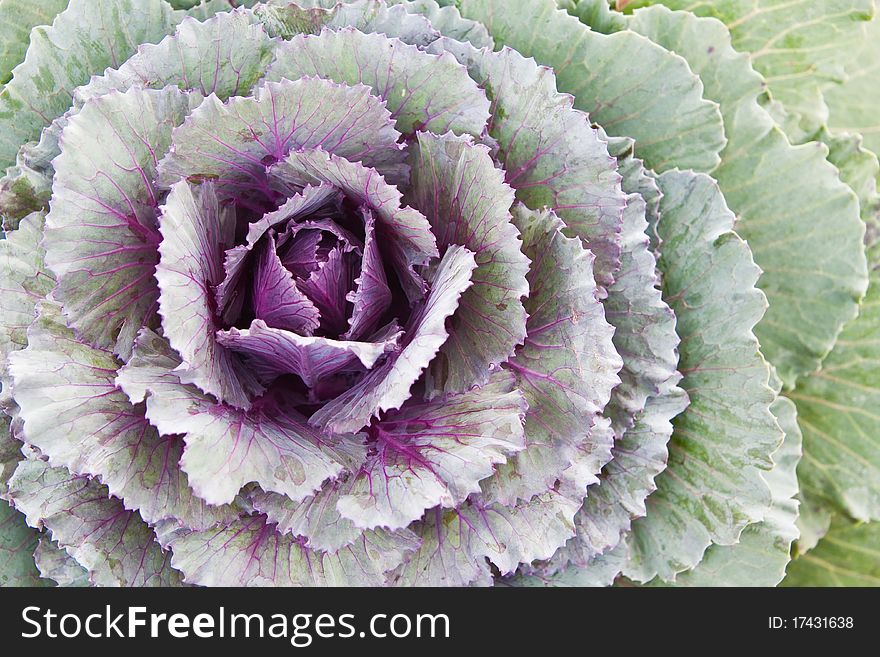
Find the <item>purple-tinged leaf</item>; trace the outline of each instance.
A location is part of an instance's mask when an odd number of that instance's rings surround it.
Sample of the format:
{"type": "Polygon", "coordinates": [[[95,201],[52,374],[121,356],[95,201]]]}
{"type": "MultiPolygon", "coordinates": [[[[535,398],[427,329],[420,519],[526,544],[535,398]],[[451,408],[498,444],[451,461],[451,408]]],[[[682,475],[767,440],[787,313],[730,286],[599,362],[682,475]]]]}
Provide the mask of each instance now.
{"type": "Polygon", "coordinates": [[[153,322],[159,294],[153,275],[158,256],[157,208],[162,199],[153,183],[159,156],[170,146],[172,129],[183,121],[189,106],[188,96],[176,89],[168,88],[160,91],[133,89],[123,93],[113,92],[89,102],[71,119],[61,136],[61,154],[54,160],[55,178],[45,233],[46,263],[59,280],[54,295],[62,304],[69,324],[88,342],[126,357],[140,328],[153,322]]]}
{"type": "Polygon", "coordinates": [[[318,246],[322,239],[322,232],[315,230],[301,231],[295,239],[291,239],[282,249],[281,262],[284,267],[296,277],[301,278],[308,278],[318,265],[318,246]]]}
{"type": "Polygon", "coordinates": [[[428,264],[431,258],[438,256],[437,244],[428,221],[419,211],[409,207],[401,207],[401,195],[397,188],[387,182],[379,171],[319,149],[291,153],[283,162],[272,167],[269,173],[271,184],[286,197],[309,185],[330,185],[342,191],[346,197],[357,205],[367,207],[374,212],[376,233],[382,250],[387,256],[411,302],[422,300],[425,290],[425,283],[412,267],[428,264]]]}
{"type": "Polygon", "coordinates": [[[183,360],[178,370],[181,382],[195,384],[204,392],[216,396],[219,400],[240,408],[249,408],[251,398],[264,390],[252,374],[242,366],[237,356],[216,343],[215,333],[218,328],[214,315],[212,289],[223,280],[222,258],[225,248],[229,247],[234,239],[235,215],[231,208],[221,205],[212,182],[196,186],[181,180],[172,189],[162,209],[160,228],[163,240],[159,247],[161,258],[156,270],[156,278],[160,290],[159,305],[164,334],[183,360]]]}
{"type": "Polygon", "coordinates": [[[348,295],[354,284],[356,262],[358,258],[355,254],[346,253],[339,247],[330,250],[327,261],[320,263],[318,268],[310,274],[309,278],[297,282],[297,286],[319,311],[321,330],[330,335],[338,335],[344,333],[348,325],[349,307],[348,295]]]}
{"type": "MultiPolygon", "coordinates": [[[[606,146],[586,114],[573,108],[574,97],[557,92],[554,71],[506,47],[497,52],[478,50],[461,43],[450,49],[469,70],[471,75],[486,91],[492,103],[489,135],[500,145],[497,157],[505,173],[505,180],[516,192],[516,198],[532,209],[553,208],[568,227],[567,235],[580,237],[596,257],[595,278],[602,287],[610,285],[620,264],[620,237],[622,213],[626,204],[614,158],[608,154],[606,146]]],[[[440,52],[449,41],[441,38],[433,48],[440,52]]]]}
{"type": "Polygon", "coordinates": [[[449,337],[428,372],[427,383],[430,394],[463,391],[486,382],[494,368],[507,360],[526,336],[526,314],[521,300],[529,291],[526,275],[529,268],[528,258],[521,252],[518,231],[511,221],[510,209],[514,202],[514,192],[503,180],[503,172],[497,169],[486,146],[474,144],[468,137],[442,136],[420,133],[411,157],[412,183],[406,200],[423,211],[430,222],[441,252],[454,243],[464,246],[474,253],[477,267],[472,276],[473,285],[462,296],[460,303],[461,310],[453,316],[449,337]]]}
{"type": "Polygon", "coordinates": [[[351,27],[369,34],[376,33],[398,38],[407,43],[421,47],[427,46],[440,36],[427,17],[415,12],[409,12],[405,7],[391,6],[381,0],[352,0],[344,3],[326,0],[304,0],[296,4],[281,2],[270,4],[262,4],[254,9],[254,13],[264,24],[271,35],[287,40],[303,33],[320,33],[323,28],[334,29],[351,27]]]}
{"type": "Polygon", "coordinates": [[[344,337],[348,339],[359,339],[376,328],[382,316],[391,305],[392,296],[385,273],[375,228],[375,214],[369,208],[360,208],[364,218],[365,240],[359,277],[355,279],[355,290],[346,297],[354,305],[349,320],[349,328],[344,337]]]}
{"type": "Polygon", "coordinates": [[[369,429],[374,442],[369,444],[370,454],[357,476],[350,492],[340,497],[337,507],[342,516],[365,530],[379,526],[391,529],[403,528],[422,517],[426,509],[434,507],[452,508],[461,504],[469,495],[480,491],[480,481],[492,475],[496,466],[526,446],[523,428],[526,403],[522,393],[514,387],[514,380],[511,374],[500,372],[496,379],[482,387],[429,402],[406,402],[399,411],[392,412],[369,429]]]}
{"type": "Polygon", "coordinates": [[[277,525],[277,532],[303,537],[305,546],[311,549],[326,552],[335,552],[355,542],[364,532],[349,520],[340,515],[337,505],[340,495],[348,494],[351,490],[354,480],[352,475],[346,474],[334,481],[328,482],[316,494],[296,503],[287,496],[259,491],[252,493],[250,499],[256,511],[266,514],[268,521],[277,525]]]}
{"type": "Polygon", "coordinates": [[[319,326],[321,316],[317,307],[296,285],[291,272],[287,270],[277,255],[274,236],[268,235],[259,247],[257,257],[253,267],[252,292],[253,313],[256,318],[275,328],[286,329],[305,335],[311,335],[319,326]]]}
{"type": "Polygon", "coordinates": [[[423,540],[419,550],[402,566],[389,577],[390,583],[405,586],[443,586],[492,585],[492,576],[487,559],[504,575],[515,571],[519,564],[547,558],[574,533],[573,517],[580,503],[550,491],[513,507],[468,502],[458,509],[448,510],[435,509],[427,513],[424,521],[413,526],[413,531],[423,540]]]}
{"type": "Polygon", "coordinates": [[[288,534],[282,534],[261,515],[241,519],[230,525],[200,532],[181,531],[169,539],[172,555],[172,563],[185,574],[185,582],[209,586],[377,586],[383,585],[386,572],[396,567],[418,547],[418,541],[410,531],[391,533],[380,531],[365,533],[354,542],[334,553],[316,552],[304,546],[302,541],[288,534]]]}
{"type": "Polygon", "coordinates": [[[65,467],[74,474],[98,478],[128,509],[137,510],[145,520],[152,523],[164,518],[174,518],[191,527],[207,527],[217,522],[234,518],[238,512],[233,508],[210,507],[193,495],[185,474],[177,467],[184,447],[179,436],[160,436],[145,418],[143,405],[133,406],[126,395],[116,387],[117,361],[111,353],[80,343],[64,324],[58,306],[44,300],[39,306],[39,316],[28,332],[28,347],[14,354],[10,368],[14,381],[17,402],[27,441],[41,450],[53,467],[65,467]]]}
{"type": "Polygon", "coordinates": [[[510,505],[519,499],[526,500],[553,487],[563,471],[577,461],[579,468],[586,463],[580,456],[586,454],[601,457],[592,459],[593,472],[587,478],[582,471],[579,477],[584,487],[578,494],[583,499],[588,484],[596,482],[600,469],[610,457],[607,441],[592,442],[591,429],[620,381],[618,373],[623,363],[612,342],[614,328],[607,322],[593,274],[594,256],[582,246],[579,239],[566,237],[562,232],[565,226],[552,210],[535,212],[518,203],[513,210],[514,222],[521,232],[523,253],[533,262],[527,278],[531,292],[524,305],[528,315],[526,340],[506,366],[515,376],[518,388],[522,390],[528,403],[526,422],[527,449],[499,468],[497,475],[485,483],[484,490],[487,499],[510,505]]]}
{"type": "Polygon", "coordinates": [[[305,220],[288,224],[286,231],[279,236],[279,249],[284,239],[298,235],[301,231],[317,231],[327,233],[328,237],[335,238],[335,245],[346,253],[355,252],[360,256],[363,252],[363,241],[332,218],[312,218],[305,220]]]}
{"type": "Polygon", "coordinates": [[[169,555],[160,548],[151,529],[136,512],[126,510],[119,500],[109,495],[106,487],[87,477],[73,475],[64,468],[54,468],[37,458],[30,458],[20,463],[10,483],[9,497],[17,509],[23,512],[32,527],[48,529],[52,538],[89,572],[89,580],[100,586],[180,586],[180,573],[171,567],[169,555]]]}
{"type": "Polygon", "coordinates": [[[357,436],[341,436],[330,442],[308,425],[305,418],[276,399],[263,397],[247,411],[219,404],[190,385],[183,385],[173,371],[179,362],[166,341],[146,329],[139,337],[133,358],[119,372],[117,383],[135,404],[146,399],[148,420],[163,434],[182,434],[186,444],[180,466],[187,474],[194,493],[210,504],[225,504],[232,501],[246,483],[257,482],[264,490],[282,493],[301,500],[317,491],[323,482],[339,475],[350,458],[346,453],[354,451],[363,455],[362,440],[357,436]]]}
{"type": "Polygon", "coordinates": [[[272,58],[274,44],[261,25],[255,24],[251,12],[239,9],[218,14],[202,22],[186,16],[173,33],[157,44],[143,43],[134,54],[116,69],[107,69],[104,75],[92,77],[91,81],[74,91],[74,107],[113,90],[125,91],[133,87],[160,89],[169,85],[198,92],[202,96],[214,94],[222,100],[238,95],[247,95],[264,74],[272,58]]]}
{"type": "Polygon", "coordinates": [[[347,84],[366,84],[379,97],[386,102],[398,131],[408,136],[418,131],[438,133],[451,132],[479,137],[485,130],[489,116],[489,102],[485,94],[470,77],[467,70],[448,53],[434,55],[380,33],[368,34],[353,28],[344,28],[337,31],[324,30],[318,35],[299,35],[281,45],[266,75],[268,80],[295,79],[303,77],[319,77],[347,84]]]}
{"type": "Polygon", "coordinates": [[[288,373],[297,374],[310,389],[319,384],[322,379],[342,371],[358,371],[371,369],[384,354],[396,350],[400,336],[399,332],[383,341],[367,342],[343,341],[314,336],[302,336],[292,332],[267,326],[265,322],[259,319],[252,322],[249,329],[232,329],[218,332],[217,339],[223,346],[251,357],[249,364],[263,381],[288,373]]]}
{"type": "MultiPolygon", "coordinates": [[[[240,287],[240,282],[249,262],[250,254],[268,230],[286,222],[296,222],[313,215],[325,213],[339,207],[342,200],[342,194],[330,185],[308,186],[299,193],[292,194],[276,211],[268,213],[249,225],[246,244],[237,246],[227,251],[224,260],[225,277],[215,292],[216,306],[226,324],[233,324],[237,318],[245,298],[240,287]]],[[[309,273],[318,266],[315,262],[309,273]]]]}
{"type": "Polygon", "coordinates": [[[402,151],[397,142],[399,135],[383,102],[369,93],[370,89],[362,85],[350,87],[315,78],[304,78],[294,81],[269,82],[256,90],[253,97],[234,97],[224,104],[215,96],[209,96],[173,134],[173,150],[162,160],[159,170],[161,183],[170,185],[182,178],[215,179],[224,198],[236,198],[244,192],[260,191],[268,195],[265,173],[266,166],[282,160],[293,150],[320,148],[381,171],[394,180],[400,180],[405,173],[402,151]]]}
{"type": "Polygon", "coordinates": [[[633,519],[646,516],[645,500],[656,490],[655,478],[666,468],[668,456],[667,444],[673,431],[671,419],[687,406],[687,397],[672,379],[658,395],[648,399],[644,409],[636,418],[635,424],[615,441],[610,462],[604,467],[599,484],[591,487],[583,506],[575,517],[576,534],[544,567],[544,573],[555,573],[569,564],[593,569],[596,560],[618,546],[632,526],[633,519]]]}
{"type": "Polygon", "coordinates": [[[400,408],[410,395],[410,389],[447,339],[446,320],[456,311],[461,293],[471,285],[471,275],[476,266],[473,254],[464,247],[454,246],[449,248],[435,271],[430,292],[424,304],[412,317],[405,331],[405,342],[400,352],[391,356],[380,366],[370,371],[362,381],[323,407],[310,418],[310,424],[335,433],[358,431],[369,423],[372,417],[384,411],[400,408]]]}

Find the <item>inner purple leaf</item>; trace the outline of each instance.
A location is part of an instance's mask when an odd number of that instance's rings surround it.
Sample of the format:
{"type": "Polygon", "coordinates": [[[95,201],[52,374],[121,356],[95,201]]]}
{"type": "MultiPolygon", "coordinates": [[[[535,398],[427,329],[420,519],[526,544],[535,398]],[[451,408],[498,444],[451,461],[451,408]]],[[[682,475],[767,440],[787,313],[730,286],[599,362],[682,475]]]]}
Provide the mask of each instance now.
{"type": "Polygon", "coordinates": [[[269,326],[280,329],[287,329],[302,335],[310,335],[320,326],[320,314],[318,309],[299,289],[293,279],[292,273],[284,267],[276,252],[274,236],[270,233],[258,248],[258,253],[254,264],[251,294],[253,314],[256,319],[262,320],[269,326]]]}
{"type": "Polygon", "coordinates": [[[327,335],[339,335],[345,332],[348,326],[348,317],[350,313],[350,303],[346,297],[353,287],[359,259],[357,255],[346,251],[339,246],[335,246],[329,253],[326,261],[306,279],[297,281],[297,285],[319,310],[321,318],[320,330],[327,335]]]}

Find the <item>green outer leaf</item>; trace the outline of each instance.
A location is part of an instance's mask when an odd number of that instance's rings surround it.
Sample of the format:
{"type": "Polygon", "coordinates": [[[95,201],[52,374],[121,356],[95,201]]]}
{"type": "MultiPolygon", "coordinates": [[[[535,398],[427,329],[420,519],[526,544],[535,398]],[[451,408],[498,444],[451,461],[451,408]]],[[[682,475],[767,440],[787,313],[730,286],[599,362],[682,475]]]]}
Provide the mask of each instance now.
{"type": "Polygon", "coordinates": [[[855,192],[859,199],[861,216],[868,224],[866,235],[866,244],[876,240],[876,234],[871,234],[872,227],[880,217],[880,194],[878,194],[877,185],[880,178],[880,161],[875,153],[867,149],[861,135],[857,134],[839,133],[831,134],[824,128],[815,138],[829,147],[828,161],[838,169],[841,180],[855,192]]]}
{"type": "Polygon", "coordinates": [[[726,141],[719,111],[715,104],[703,99],[703,86],[681,57],[667,51],[641,36],[628,31],[605,35],[589,30],[576,19],[558,10],[553,0],[519,0],[511,11],[510,0],[457,0],[463,16],[483,22],[499,46],[506,45],[555,69],[559,90],[575,95],[575,107],[585,111],[611,135],[628,136],[636,139],[636,153],[650,168],[661,171],[675,166],[708,172],[718,165],[720,152],[726,141]]]}
{"type": "Polygon", "coordinates": [[[34,213],[23,219],[17,230],[7,233],[5,239],[0,240],[0,333],[0,378],[5,377],[8,357],[15,351],[27,346],[27,329],[35,317],[35,308],[38,301],[47,296],[54,286],[54,279],[44,264],[45,253],[41,245],[44,223],[44,213],[34,213]]]}
{"type": "Polygon", "coordinates": [[[170,86],[162,90],[131,89],[123,93],[115,91],[90,101],[65,127],[61,141],[61,154],[54,161],[56,172],[43,244],[46,249],[46,263],[59,280],[54,295],[62,304],[68,324],[87,342],[126,357],[141,326],[154,323],[158,292],[153,276],[158,257],[157,246],[160,240],[156,219],[161,194],[154,184],[158,157],[170,147],[173,128],[182,122],[189,108],[189,96],[170,86]]]}
{"type": "Polygon", "coordinates": [[[52,582],[42,579],[34,561],[34,552],[38,543],[38,533],[26,524],[24,516],[4,501],[0,500],[0,587],[18,587],[51,586],[52,582]]]}
{"type": "Polygon", "coordinates": [[[628,541],[632,560],[623,573],[640,582],[658,577],[668,581],[678,572],[695,567],[710,544],[730,545],[737,542],[745,526],[761,520],[770,504],[770,491],[761,474],[772,467],[771,456],[784,438],[769,407],[776,396],[768,384],[770,372],[751,329],[762,316],[767,304],[763,294],[753,286],[759,274],[747,246],[732,230],[734,220],[716,184],[706,175],[674,171],[662,174],[657,180],[663,195],[658,233],[664,245],[658,264],[663,275],[664,297],[676,314],[681,356],[679,367],[684,376],[681,385],[691,398],[687,411],[675,419],[668,469],[657,478],[658,491],[647,500],[647,516],[636,521],[628,541]]]}
{"type": "Polygon", "coordinates": [[[749,67],[749,57],[731,49],[726,28],[717,21],[655,7],[638,11],[628,25],[683,56],[704,81],[706,96],[720,103],[728,139],[720,167],[713,173],[730,207],[738,216],[737,231],[747,240],[763,273],[758,284],[771,302],[767,314],[755,330],[762,349],[789,389],[798,377],[815,370],[829,352],[843,324],[856,315],[858,301],[865,292],[867,282],[862,243],[864,231],[856,196],[839,180],[837,170],[826,161],[827,149],[815,144],[792,146],[770,116],[757,104],[763,91],[762,78],[749,67]]]}
{"type": "Polygon", "coordinates": [[[794,548],[794,555],[803,554],[813,549],[818,543],[829,531],[834,515],[834,511],[823,499],[814,497],[801,488],[798,495],[800,501],[799,514],[797,520],[797,527],[800,534],[794,548]]]}
{"type": "Polygon", "coordinates": [[[88,572],[72,557],[63,549],[58,547],[57,543],[45,536],[41,536],[33,556],[41,577],[47,580],[52,580],[60,587],[85,587],[89,586],[88,572]]]}
{"type": "Polygon", "coordinates": [[[830,530],[812,551],[795,559],[789,567],[787,576],[781,585],[786,586],[844,586],[848,587],[863,586],[880,587],[880,523],[853,523],[846,519],[838,518],[832,525],[830,530]]]}
{"type": "Polygon", "coordinates": [[[828,125],[834,131],[856,132],[864,136],[866,146],[876,153],[880,152],[880,89],[877,84],[878,72],[880,72],[880,16],[875,16],[874,20],[862,24],[863,34],[860,40],[860,47],[853,49],[847,47],[843,49],[847,57],[844,67],[847,79],[824,90],[824,98],[829,108],[828,125]]]}
{"type": "Polygon", "coordinates": [[[23,60],[30,41],[30,30],[37,26],[51,24],[55,16],[67,7],[69,0],[41,0],[37,2],[30,0],[0,0],[0,85],[7,83],[10,79],[13,68],[23,60]]]}
{"type": "Polygon", "coordinates": [[[13,78],[0,94],[0,171],[12,165],[19,147],[26,142],[37,138],[46,125],[69,109],[74,88],[88,82],[91,75],[100,74],[105,68],[120,64],[133,54],[139,45],[158,41],[173,30],[184,14],[174,11],[162,0],[71,0],[68,8],[57,16],[51,27],[38,27],[33,30],[25,61],[14,69],[13,78]]]}
{"type": "Polygon", "coordinates": [[[519,230],[512,224],[510,210],[514,201],[514,191],[503,181],[503,172],[496,168],[488,147],[448,133],[442,136],[420,132],[411,150],[411,184],[404,201],[423,212],[430,223],[441,253],[454,244],[463,246],[473,253],[477,266],[471,276],[471,286],[461,294],[458,311],[451,318],[448,337],[427,370],[426,384],[430,398],[442,393],[461,392],[485,383],[494,369],[509,358],[526,337],[526,313],[521,300],[530,293],[526,275],[529,270],[529,260],[520,249],[519,230]]]}
{"type": "Polygon", "coordinates": [[[180,584],[180,574],[170,567],[167,554],[161,550],[152,531],[135,512],[126,511],[119,500],[109,496],[107,489],[96,481],[71,475],[65,468],[52,468],[39,459],[28,459],[20,463],[10,483],[9,498],[25,513],[29,525],[46,527],[53,538],[90,572],[90,579],[100,586],[174,586],[180,584]]]}
{"type": "Polygon", "coordinates": [[[822,370],[800,381],[798,387],[788,394],[797,404],[799,421],[804,434],[804,458],[798,472],[802,488],[807,495],[846,513],[858,520],[880,520],[880,396],[880,248],[875,247],[872,257],[871,283],[858,317],[844,328],[833,351],[824,361],[822,370]]]}
{"type": "Polygon", "coordinates": [[[734,49],[749,53],[755,69],[763,75],[773,98],[782,102],[787,112],[785,129],[794,141],[800,142],[814,134],[830,117],[823,95],[841,93],[838,85],[866,64],[866,51],[858,47],[863,44],[873,51],[877,50],[876,29],[873,44],[865,33],[866,24],[875,13],[874,0],[741,0],[718,2],[702,0],[658,0],[662,4],[698,15],[717,18],[730,28],[734,49]]]}
{"type": "Polygon", "coordinates": [[[770,487],[772,498],[771,506],[763,520],[744,529],[737,544],[729,546],[714,545],[708,548],[701,562],[692,570],[679,574],[675,579],[675,586],[732,586],[773,587],[781,582],[789,563],[791,546],[799,533],[795,523],[798,513],[798,501],[792,497],[799,491],[796,469],[801,457],[801,434],[797,424],[796,409],[790,400],[780,397],[770,407],[786,434],[784,442],[773,455],[774,468],[763,475],[770,487]]]}

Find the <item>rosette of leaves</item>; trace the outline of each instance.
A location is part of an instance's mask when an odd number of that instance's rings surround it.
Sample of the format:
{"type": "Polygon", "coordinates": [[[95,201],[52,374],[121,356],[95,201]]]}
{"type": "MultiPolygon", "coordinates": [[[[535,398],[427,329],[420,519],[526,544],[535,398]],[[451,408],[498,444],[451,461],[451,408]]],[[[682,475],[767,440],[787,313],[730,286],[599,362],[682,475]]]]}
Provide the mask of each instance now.
{"type": "MultiPolygon", "coordinates": [[[[867,284],[857,200],[827,161],[798,149],[760,121],[744,152],[771,167],[802,167],[804,187],[827,199],[808,238],[782,235],[804,251],[823,240],[829,275],[816,284],[830,311],[808,323],[779,324],[805,276],[775,262],[770,233],[785,224],[775,195],[748,189],[755,163],[725,160],[741,128],[698,65],[643,29],[592,30],[552,2],[461,1],[258,3],[72,0],[7,57],[23,56],[0,95],[0,206],[8,233],[1,244],[3,395],[3,576],[6,582],[115,585],[366,585],[609,584],[621,576],[635,582],[775,584],[781,579],[794,537],[800,436],[790,401],[778,397],[764,350],[789,385],[825,355],[867,284]],[[735,233],[735,210],[755,252],[735,233]],[[833,236],[823,218],[831,211],[839,221],[833,236]]],[[[763,118],[745,57],[739,110],[763,118]]]]}

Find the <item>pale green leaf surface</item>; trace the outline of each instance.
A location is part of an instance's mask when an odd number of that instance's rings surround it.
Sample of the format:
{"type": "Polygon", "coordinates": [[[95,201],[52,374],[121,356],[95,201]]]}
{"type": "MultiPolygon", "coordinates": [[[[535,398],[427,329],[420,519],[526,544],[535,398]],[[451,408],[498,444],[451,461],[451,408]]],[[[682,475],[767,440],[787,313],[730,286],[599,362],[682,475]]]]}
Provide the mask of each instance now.
{"type": "Polygon", "coordinates": [[[834,349],[825,361],[822,370],[802,380],[794,391],[788,393],[798,406],[798,418],[804,434],[804,458],[798,472],[803,490],[810,496],[821,500],[859,520],[880,520],[880,396],[880,250],[875,246],[872,259],[871,284],[860,309],[860,316],[845,327],[834,349]]]}
{"type": "Polygon", "coordinates": [[[795,559],[789,567],[788,574],[782,585],[789,586],[880,587],[880,522],[854,523],[844,518],[839,518],[832,525],[829,531],[813,550],[795,559]]]}
{"type": "Polygon", "coordinates": [[[42,578],[54,581],[59,587],[85,587],[89,586],[88,572],[72,557],[63,549],[58,547],[57,543],[44,536],[39,539],[33,557],[42,578]]]}
{"type": "Polygon", "coordinates": [[[5,501],[0,500],[0,587],[50,586],[51,582],[42,579],[34,561],[34,551],[38,544],[38,533],[26,524],[24,516],[5,501]]]}
{"type": "Polygon", "coordinates": [[[559,10],[553,0],[516,1],[516,10],[512,12],[509,0],[461,0],[457,4],[464,17],[480,21],[488,28],[498,47],[506,44],[525,56],[533,56],[541,64],[551,66],[556,72],[559,90],[574,95],[576,107],[585,111],[611,135],[636,138],[636,153],[650,168],[661,171],[675,166],[709,172],[719,163],[718,153],[725,145],[724,131],[717,105],[703,98],[703,85],[683,59],[637,34],[627,31],[606,35],[588,29],[576,19],[559,10]]]}
{"type": "MultiPolygon", "coordinates": [[[[718,19],[730,28],[734,48],[741,52],[748,52],[755,68],[765,79],[771,95],[786,108],[785,130],[797,143],[809,138],[829,119],[829,107],[839,100],[848,97],[859,104],[876,92],[876,85],[862,78],[851,92],[843,90],[853,78],[870,72],[877,62],[877,29],[868,26],[875,12],[874,0],[731,0],[720,2],[701,0],[658,0],[668,7],[718,19]],[[869,96],[853,96],[863,89],[869,96]]],[[[833,117],[837,109],[830,111],[833,126],[839,125],[833,117]]],[[[840,118],[846,123],[853,123],[845,113],[840,118]]],[[[645,4],[637,1],[629,6],[645,4]]]]}
{"type": "Polygon", "coordinates": [[[675,585],[705,587],[727,586],[772,587],[782,581],[789,563],[791,547],[799,532],[795,524],[799,507],[795,496],[798,490],[796,469],[801,456],[801,433],[797,424],[796,409],[790,400],[781,397],[776,400],[771,408],[786,436],[784,442],[773,455],[774,468],[763,475],[771,491],[772,503],[763,520],[746,527],[735,545],[727,546],[713,545],[706,552],[701,562],[692,570],[681,573],[675,578],[675,585]]]}
{"type": "Polygon", "coordinates": [[[10,483],[9,497],[26,516],[29,526],[45,527],[58,545],[65,548],[89,573],[90,580],[100,586],[174,586],[180,584],[180,574],[170,567],[169,555],[161,550],[152,531],[136,512],[126,511],[119,500],[109,496],[107,489],[95,480],[75,476],[63,468],[53,468],[41,460],[30,458],[20,463],[10,483]]]}
{"type": "Polygon", "coordinates": [[[30,41],[30,30],[37,26],[51,24],[55,16],[67,7],[69,0],[0,0],[0,86],[9,81],[13,68],[23,60],[30,41]]]}
{"type": "Polygon", "coordinates": [[[710,544],[730,545],[736,543],[745,527],[762,519],[772,499],[762,473],[772,467],[771,456],[784,438],[769,407],[776,396],[768,384],[770,373],[751,328],[762,316],[767,304],[763,294],[754,286],[759,274],[746,244],[732,230],[734,220],[716,184],[706,175],[674,171],[663,174],[657,179],[663,195],[658,233],[664,245],[658,264],[663,275],[664,297],[676,314],[681,356],[679,367],[684,376],[681,384],[691,400],[688,409],[674,420],[674,433],[669,446],[669,467],[657,479],[658,490],[647,500],[647,516],[634,522],[628,541],[632,560],[623,573],[640,582],[659,576],[668,582],[678,572],[695,567],[710,544]]]}
{"type": "Polygon", "coordinates": [[[90,75],[98,75],[106,68],[121,65],[141,44],[157,42],[172,31],[184,14],[175,11],[163,0],[103,0],[99,3],[91,0],[71,0],[67,9],[56,16],[52,25],[37,27],[31,33],[31,41],[24,61],[15,68],[12,79],[0,93],[0,171],[13,164],[19,147],[26,142],[38,138],[42,129],[70,108],[73,89],[89,81],[90,75]]]}
{"type": "Polygon", "coordinates": [[[703,80],[706,96],[720,103],[728,141],[720,166],[713,173],[730,208],[737,214],[737,232],[747,241],[763,273],[758,284],[768,297],[769,309],[755,330],[763,352],[790,389],[798,377],[816,370],[831,348],[843,324],[856,315],[857,305],[867,286],[862,245],[863,228],[856,196],[839,179],[837,170],[826,161],[827,148],[817,143],[793,146],[757,101],[763,92],[762,77],[751,69],[748,56],[732,50],[728,31],[720,22],[658,7],[637,11],[628,25],[684,57],[703,80]]]}

